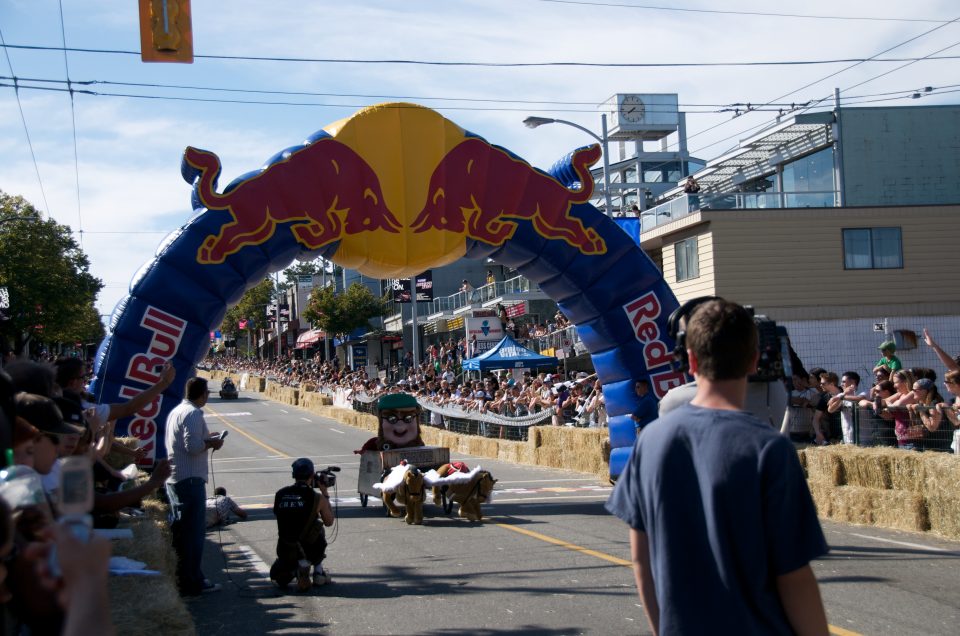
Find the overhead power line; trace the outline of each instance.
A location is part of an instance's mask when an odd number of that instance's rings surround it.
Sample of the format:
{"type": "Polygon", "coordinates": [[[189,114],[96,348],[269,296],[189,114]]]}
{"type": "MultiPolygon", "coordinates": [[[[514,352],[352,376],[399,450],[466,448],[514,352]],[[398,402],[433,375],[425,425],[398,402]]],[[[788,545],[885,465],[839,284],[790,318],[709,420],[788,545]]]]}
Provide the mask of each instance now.
{"type": "MultiPolygon", "coordinates": [[[[960,59],[960,56],[945,56],[925,58],[845,58],[818,60],[748,61],[721,62],[589,62],[567,61],[524,62],[502,62],[396,59],[320,58],[287,57],[281,56],[239,56],[235,55],[195,54],[195,59],[239,61],[338,64],[408,65],[454,67],[516,68],[543,67],[632,68],[730,67],[823,65],[843,63],[888,62],[909,62],[921,60],[945,60],[960,59]]],[[[11,49],[98,54],[141,56],[139,51],[27,45],[1,44],[6,48],[11,49]]]]}
{"type": "MultiPolygon", "coordinates": [[[[86,95],[97,97],[112,97],[134,99],[247,105],[286,106],[322,108],[364,108],[371,103],[343,103],[222,98],[98,91],[75,88],[83,82],[70,82],[70,86],[31,86],[23,82],[67,84],[65,80],[41,80],[0,76],[0,88],[15,88],[19,90],[33,90],[86,95]]],[[[444,104],[433,107],[442,111],[499,112],[529,112],[529,102],[508,100],[477,100],[453,98],[435,98],[422,96],[415,99],[425,100],[444,100],[444,104]],[[450,103],[458,101],[488,101],[497,104],[486,106],[469,106],[450,103]],[[508,104],[520,104],[514,108],[508,104]]],[[[811,108],[824,100],[796,103],[762,103],[739,102],[715,106],[706,110],[694,110],[685,106],[683,113],[690,115],[701,115],[734,112],[739,116],[751,112],[777,112],[781,114],[811,108]]],[[[581,108],[560,108],[566,102],[532,102],[544,105],[540,110],[553,113],[597,113],[597,105],[581,108]]],[[[923,96],[954,91],[941,91],[942,87],[928,87],[909,89],[880,95],[900,95],[881,101],[889,101],[910,98],[919,93],[923,96]]],[[[228,89],[232,92],[269,93],[271,91],[228,89]]],[[[665,107],[660,109],[648,108],[648,112],[675,112],[665,107]]],[[[408,106],[398,104],[397,108],[419,108],[415,103],[408,106]]],[[[862,103],[852,98],[844,98],[848,104],[862,103]]],[[[718,127],[727,124],[729,120],[714,125],[718,127]]],[[[858,99],[867,99],[867,95],[858,99]]]]}
{"type": "MultiPolygon", "coordinates": [[[[83,247],[83,225],[81,207],[80,184],[78,151],[75,100],[73,91],[71,87],[68,57],[65,49],[63,54],[64,62],[65,74],[70,101],[71,124],[74,158],[74,165],[76,193],[79,239],[81,250],[83,247]]],[[[63,15],[62,0],[59,1],[59,12],[62,42],[66,50],[66,39],[63,15]]]]}
{"type": "Polygon", "coordinates": [[[781,12],[769,12],[691,8],[668,6],[644,5],[627,3],[605,2],[594,2],[583,0],[534,0],[545,3],[586,6],[622,8],[652,11],[714,14],[742,16],[787,18],[821,20],[858,21],[907,22],[915,22],[938,23],[947,21],[939,19],[895,17],[822,15],[789,13],[781,12]]]}
{"type": "MultiPolygon", "coordinates": [[[[34,147],[33,146],[19,94],[19,87],[15,79],[13,86],[20,116],[27,143],[35,170],[45,209],[48,215],[50,214],[50,208],[46,196],[41,177],[34,147]]],[[[4,52],[11,75],[15,75],[8,51],[5,48],[4,52]]],[[[0,29],[0,46],[5,46],[5,41],[3,36],[2,29],[0,29]]]]}

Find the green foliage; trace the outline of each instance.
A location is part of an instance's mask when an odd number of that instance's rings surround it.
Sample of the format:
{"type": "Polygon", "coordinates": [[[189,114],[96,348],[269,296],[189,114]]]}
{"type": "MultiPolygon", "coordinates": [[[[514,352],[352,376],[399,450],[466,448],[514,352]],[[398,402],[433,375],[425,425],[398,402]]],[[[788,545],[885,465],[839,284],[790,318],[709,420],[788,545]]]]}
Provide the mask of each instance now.
{"type": "MultiPolygon", "coordinates": [[[[221,324],[220,329],[225,335],[236,336],[244,331],[239,328],[239,321],[252,319],[254,323],[252,330],[263,328],[268,320],[265,313],[266,306],[272,303],[275,297],[273,279],[266,278],[247,291],[238,303],[228,310],[221,324]]],[[[247,330],[251,329],[248,321],[247,330]]]]}
{"type": "Polygon", "coordinates": [[[0,323],[0,335],[13,343],[19,353],[31,338],[48,343],[93,342],[104,333],[94,303],[104,284],[89,272],[89,260],[72,236],[71,229],[51,219],[40,220],[38,211],[22,197],[8,195],[0,192],[0,285],[8,288],[11,306],[5,313],[8,319],[0,323]]]}
{"type": "Polygon", "coordinates": [[[354,283],[344,293],[336,294],[332,288],[315,288],[311,294],[303,316],[321,329],[342,339],[355,329],[368,326],[370,318],[386,316],[389,312],[389,304],[386,299],[377,297],[365,286],[359,283],[354,283]]]}
{"type": "MultiPolygon", "coordinates": [[[[319,258],[309,262],[298,262],[287,269],[283,270],[284,280],[280,284],[280,288],[285,290],[296,286],[300,275],[322,275],[324,264],[324,260],[319,258]]],[[[327,273],[327,279],[332,280],[342,275],[342,267],[334,265],[332,273],[327,273]]],[[[320,280],[314,281],[316,286],[320,286],[320,280]]]]}

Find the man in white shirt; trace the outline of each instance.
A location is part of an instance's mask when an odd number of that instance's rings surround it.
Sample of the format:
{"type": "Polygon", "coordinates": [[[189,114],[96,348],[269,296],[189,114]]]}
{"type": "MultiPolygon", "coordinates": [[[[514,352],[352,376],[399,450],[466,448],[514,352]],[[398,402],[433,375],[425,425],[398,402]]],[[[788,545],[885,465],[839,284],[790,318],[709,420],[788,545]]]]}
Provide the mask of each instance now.
{"type": "Polygon", "coordinates": [[[206,483],[208,475],[207,450],[218,450],[224,445],[220,435],[211,434],[207,428],[202,409],[207,403],[210,393],[205,378],[195,377],[187,380],[185,399],[171,411],[167,418],[165,441],[167,453],[172,465],[172,472],[168,482],[168,492],[172,490],[179,505],[179,519],[173,524],[174,546],[178,556],[177,572],[182,596],[193,596],[209,591],[217,591],[219,587],[206,580],[202,572],[201,564],[205,534],[205,519],[206,483]]]}

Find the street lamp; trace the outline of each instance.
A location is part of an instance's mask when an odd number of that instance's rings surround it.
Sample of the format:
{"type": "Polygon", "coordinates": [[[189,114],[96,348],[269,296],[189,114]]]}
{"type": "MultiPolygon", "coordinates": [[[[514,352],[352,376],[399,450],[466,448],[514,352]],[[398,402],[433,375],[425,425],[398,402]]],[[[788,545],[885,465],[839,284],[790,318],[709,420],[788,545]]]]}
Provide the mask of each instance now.
{"type": "Polygon", "coordinates": [[[19,221],[34,222],[42,220],[37,214],[21,216],[15,215],[6,217],[0,218],[0,226],[10,222],[19,221]]]}
{"type": "Polygon", "coordinates": [[[603,164],[603,175],[605,206],[605,212],[608,216],[612,216],[612,205],[610,193],[608,152],[607,121],[605,113],[601,115],[601,122],[602,134],[599,136],[589,129],[576,123],[567,120],[534,116],[530,116],[523,120],[523,124],[531,129],[536,128],[542,125],[555,123],[567,125],[583,131],[599,142],[602,146],[603,164]]]}

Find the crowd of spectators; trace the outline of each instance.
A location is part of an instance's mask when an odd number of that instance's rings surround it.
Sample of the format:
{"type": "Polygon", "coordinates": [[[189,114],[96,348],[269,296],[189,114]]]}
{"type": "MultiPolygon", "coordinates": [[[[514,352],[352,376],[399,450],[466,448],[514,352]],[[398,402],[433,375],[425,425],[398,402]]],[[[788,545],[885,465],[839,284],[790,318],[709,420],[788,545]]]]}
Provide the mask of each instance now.
{"type": "Polygon", "coordinates": [[[905,368],[897,355],[895,341],[885,341],[878,347],[881,356],[872,366],[872,383],[867,387],[856,371],[846,371],[841,374],[821,368],[813,368],[808,372],[801,366],[794,366],[789,403],[782,430],[795,441],[825,445],[831,443],[857,444],[861,446],[894,446],[905,450],[952,451],[960,455],[960,383],[960,356],[952,358],[940,348],[928,331],[924,329],[924,341],[934,352],[945,369],[942,383],[943,393],[938,386],[938,370],[924,367],[905,368]],[[944,397],[944,392],[952,396],[949,400],[944,397]]]}
{"type": "Polygon", "coordinates": [[[403,391],[411,393],[428,403],[469,414],[473,412],[511,417],[524,417],[554,409],[550,419],[554,425],[606,426],[606,413],[599,381],[583,372],[569,374],[566,378],[560,373],[525,373],[517,379],[507,372],[493,373],[477,379],[461,377],[459,361],[446,347],[430,346],[427,357],[417,367],[406,357],[403,364],[371,377],[366,370],[351,371],[336,360],[329,362],[318,359],[301,359],[258,360],[232,356],[214,355],[204,360],[203,367],[238,374],[247,373],[271,379],[283,385],[331,394],[339,390],[350,396],[363,396],[373,400],[386,392],[403,391]]]}
{"type": "Polygon", "coordinates": [[[107,581],[111,542],[92,534],[92,529],[115,527],[123,515],[138,516],[142,498],[160,488],[171,472],[166,459],[157,463],[150,478],[140,477],[134,463],[143,453],[126,447],[114,438],[114,422],[144,407],[175,380],[173,366],[165,365],[153,386],[128,402],[96,405],[83,390],[88,369],[77,357],[48,361],[9,360],[0,373],[0,426],[11,433],[11,464],[3,472],[0,523],[4,530],[0,546],[7,580],[3,596],[4,627],[11,633],[113,634],[108,605],[107,581]],[[91,509],[84,512],[65,509],[60,475],[67,472],[94,486],[91,509]],[[108,459],[128,465],[120,472],[108,459]],[[87,480],[83,480],[84,471],[89,471],[87,480]]]}

